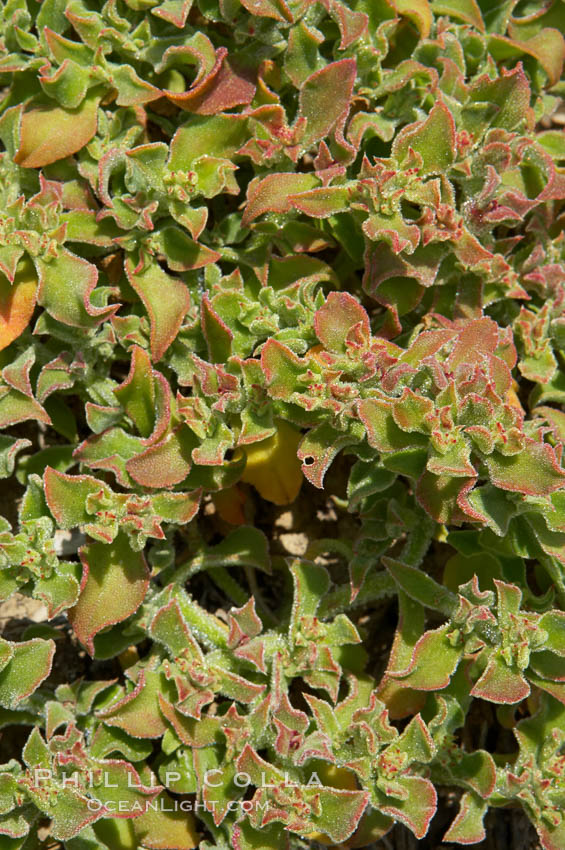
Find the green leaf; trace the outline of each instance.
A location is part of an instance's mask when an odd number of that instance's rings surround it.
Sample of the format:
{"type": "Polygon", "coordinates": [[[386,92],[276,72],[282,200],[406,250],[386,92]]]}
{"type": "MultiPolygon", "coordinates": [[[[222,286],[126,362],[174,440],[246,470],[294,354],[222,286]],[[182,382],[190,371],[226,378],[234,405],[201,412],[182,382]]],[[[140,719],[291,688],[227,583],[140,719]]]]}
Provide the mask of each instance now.
{"type": "Polygon", "coordinates": [[[503,455],[496,451],[485,459],[493,484],[501,489],[531,495],[547,495],[562,487],[565,480],[565,472],[558,463],[553,449],[549,444],[526,438],[526,443],[523,451],[518,454],[508,456],[503,455]]]}
{"type": "Polygon", "coordinates": [[[63,324],[81,328],[89,328],[98,325],[116,312],[118,306],[99,307],[93,305],[90,299],[98,279],[97,268],[91,263],[64,248],[56,257],[45,259],[37,258],[35,262],[39,278],[38,303],[43,306],[52,317],[63,324]]]}
{"type": "Polygon", "coordinates": [[[151,353],[153,362],[159,362],[177,335],[185,315],[190,305],[190,297],[186,285],[179,279],[172,277],[162,270],[156,261],[146,257],[141,268],[139,262],[136,266],[131,256],[126,259],[126,272],[129,282],[140,298],[149,316],[151,332],[151,353]]]}
{"type": "Polygon", "coordinates": [[[137,610],[144,598],[149,584],[149,570],[142,554],[131,550],[126,535],[122,533],[110,544],[92,543],[82,547],[79,552],[83,568],[80,596],[76,606],[69,612],[68,617],[78,638],[88,650],[90,654],[94,655],[93,637],[108,626],[121,622],[137,610]]]}
{"type": "Polygon", "coordinates": [[[300,139],[300,147],[309,147],[315,142],[326,137],[334,127],[343,125],[347,117],[357,69],[355,59],[347,58],[329,64],[314,73],[303,83],[299,96],[299,119],[306,119],[305,135],[300,139]]]}
{"type": "Polygon", "coordinates": [[[14,159],[17,164],[26,168],[40,168],[76,153],[88,143],[96,133],[98,107],[101,97],[99,91],[92,89],[86,96],[80,105],[72,109],[55,106],[41,106],[25,111],[22,116],[20,130],[20,144],[14,159]]]}
{"type": "Polygon", "coordinates": [[[462,647],[453,646],[448,637],[449,626],[443,626],[433,631],[428,631],[419,639],[414,648],[411,660],[406,670],[389,672],[391,676],[400,680],[402,685],[419,690],[431,691],[441,689],[447,686],[462,657],[462,647]]]}
{"type": "Polygon", "coordinates": [[[383,557],[382,561],[395,580],[408,596],[426,607],[439,611],[449,617],[453,614],[457,606],[457,597],[446,588],[439,584],[435,580],[420,569],[409,566],[387,557],[383,557]]]}
{"type": "Polygon", "coordinates": [[[396,137],[393,143],[392,154],[401,162],[406,159],[410,148],[422,157],[422,174],[443,173],[449,168],[455,157],[455,121],[448,107],[440,100],[431,110],[427,119],[405,127],[396,137]]]}
{"type": "Polygon", "coordinates": [[[127,414],[133,421],[142,437],[147,437],[152,433],[155,422],[155,380],[150,360],[146,352],[135,344],[132,348],[130,371],[127,378],[114,392],[116,398],[127,414]]]}
{"type": "Polygon", "coordinates": [[[15,708],[36,690],[39,685],[46,679],[51,670],[55,649],[54,641],[35,638],[31,640],[15,644],[11,644],[13,655],[9,663],[0,671],[0,706],[7,708],[15,708]]]}
{"type": "Polygon", "coordinates": [[[489,805],[472,792],[466,792],[461,798],[459,812],[444,836],[442,841],[450,841],[463,844],[473,844],[481,842],[486,836],[483,820],[489,805]]]}

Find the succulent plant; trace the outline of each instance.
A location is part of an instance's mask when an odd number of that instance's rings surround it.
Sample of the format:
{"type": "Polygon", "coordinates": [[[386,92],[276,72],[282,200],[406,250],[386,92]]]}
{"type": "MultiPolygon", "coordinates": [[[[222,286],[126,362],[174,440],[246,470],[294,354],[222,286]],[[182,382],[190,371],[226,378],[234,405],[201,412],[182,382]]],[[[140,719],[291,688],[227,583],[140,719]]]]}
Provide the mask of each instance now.
{"type": "Polygon", "coordinates": [[[446,789],[454,791],[460,807],[443,838],[466,846],[483,841],[488,808],[522,807],[546,850],[562,850],[565,843],[563,768],[565,693],[565,247],[565,140],[562,117],[565,10],[562,0],[158,0],[7,0],[0,11],[0,476],[4,479],[0,525],[0,601],[17,592],[44,604],[47,620],[0,641],[0,718],[3,728],[26,727],[27,743],[0,767],[0,844],[8,850],[37,850],[54,844],[69,850],[295,850],[319,844],[362,848],[401,823],[424,840],[446,789]],[[274,519],[295,506],[312,514],[329,505],[342,532],[308,541],[303,552],[281,554],[274,519]],[[471,734],[477,704],[515,741],[512,752],[471,734]],[[58,660],[63,636],[75,657],[87,656],[79,676],[58,660]],[[389,640],[375,637],[385,618],[395,617],[389,640]]]}

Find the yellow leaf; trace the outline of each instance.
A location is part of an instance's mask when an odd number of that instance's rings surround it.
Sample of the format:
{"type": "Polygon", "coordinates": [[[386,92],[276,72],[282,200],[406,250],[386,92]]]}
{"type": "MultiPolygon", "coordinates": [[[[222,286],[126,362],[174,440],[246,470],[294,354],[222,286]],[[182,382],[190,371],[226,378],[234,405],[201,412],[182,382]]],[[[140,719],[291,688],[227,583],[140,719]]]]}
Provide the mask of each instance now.
{"type": "Polygon", "coordinates": [[[241,480],[254,486],[263,498],[278,505],[290,504],[297,496],[303,480],[300,462],[297,457],[297,450],[301,435],[300,431],[287,422],[279,421],[276,426],[276,433],[265,440],[249,445],[237,451],[234,460],[243,452],[248,460],[241,480]]]}
{"type": "Polygon", "coordinates": [[[36,302],[37,290],[37,279],[34,268],[29,262],[21,265],[15,277],[13,285],[3,274],[0,274],[0,350],[4,349],[23,332],[29,323],[33,314],[36,302]]]}
{"type": "Polygon", "coordinates": [[[524,412],[521,403],[517,394],[518,386],[517,382],[513,379],[511,388],[507,391],[506,398],[508,404],[522,412],[524,412]]]}

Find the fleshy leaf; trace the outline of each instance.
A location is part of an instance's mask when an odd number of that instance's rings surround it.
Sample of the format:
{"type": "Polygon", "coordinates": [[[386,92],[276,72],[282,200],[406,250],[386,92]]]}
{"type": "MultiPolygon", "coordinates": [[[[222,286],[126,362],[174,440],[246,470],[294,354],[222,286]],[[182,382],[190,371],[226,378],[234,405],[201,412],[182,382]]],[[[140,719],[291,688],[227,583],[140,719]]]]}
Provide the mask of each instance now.
{"type": "Polygon", "coordinates": [[[92,656],[94,652],[93,637],[108,626],[121,622],[134,612],[144,599],[149,583],[149,572],[143,555],[132,551],[125,535],[121,534],[110,544],[92,543],[82,547],[79,552],[83,566],[83,573],[81,585],[81,594],[76,606],[69,613],[69,619],[78,638],[86,647],[92,656]]]}
{"type": "Polygon", "coordinates": [[[190,304],[190,296],[187,288],[181,280],[172,277],[162,270],[157,263],[146,262],[142,268],[137,267],[129,257],[126,262],[126,272],[130,283],[139,296],[148,313],[151,329],[151,352],[153,361],[158,363],[175,338],[190,304]]]}
{"type": "Polygon", "coordinates": [[[97,116],[100,94],[93,89],[75,109],[65,109],[59,106],[35,107],[24,112],[21,120],[20,135],[20,145],[14,158],[18,165],[27,168],[39,168],[74,154],[91,140],[97,129],[97,116]]]}
{"type": "Polygon", "coordinates": [[[431,110],[426,120],[406,127],[396,137],[393,146],[393,153],[400,161],[407,157],[410,148],[422,157],[422,173],[426,174],[435,173],[441,173],[448,169],[455,157],[455,125],[453,117],[447,106],[441,100],[431,110]]]}
{"type": "Polygon", "coordinates": [[[299,116],[306,120],[305,136],[300,140],[301,146],[307,147],[327,136],[333,128],[345,122],[348,113],[356,72],[356,63],[354,59],[343,59],[326,66],[313,74],[304,82],[299,94],[299,116]]]}
{"type": "Polygon", "coordinates": [[[5,348],[25,330],[29,323],[34,312],[37,294],[37,278],[33,269],[27,266],[16,273],[12,284],[4,274],[0,274],[0,350],[5,348]]]}

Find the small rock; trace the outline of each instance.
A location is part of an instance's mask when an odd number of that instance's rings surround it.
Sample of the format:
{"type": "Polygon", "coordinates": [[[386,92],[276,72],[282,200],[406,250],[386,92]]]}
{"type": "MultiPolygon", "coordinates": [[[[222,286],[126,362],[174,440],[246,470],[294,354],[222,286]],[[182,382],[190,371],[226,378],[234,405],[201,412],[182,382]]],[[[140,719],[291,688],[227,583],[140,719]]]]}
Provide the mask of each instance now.
{"type": "Polygon", "coordinates": [[[292,511],[286,510],[279,515],[275,521],[275,527],[282,528],[288,531],[293,527],[293,516],[292,511]]]}
{"type": "Polygon", "coordinates": [[[306,534],[302,533],[286,533],[280,535],[279,538],[280,542],[287,552],[292,555],[301,556],[305,554],[308,547],[308,538],[306,534]]]}

